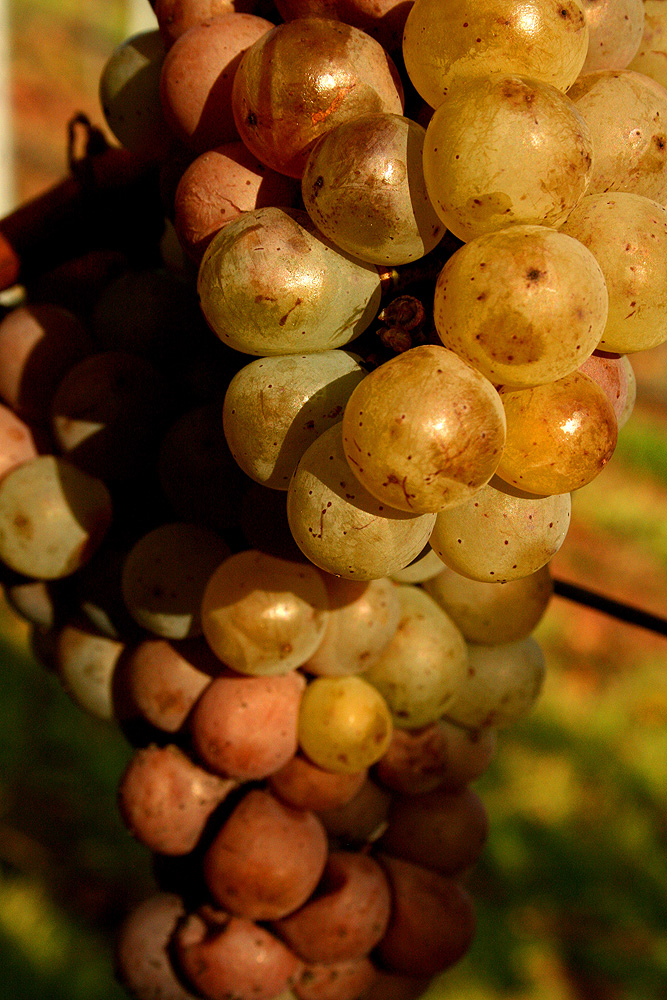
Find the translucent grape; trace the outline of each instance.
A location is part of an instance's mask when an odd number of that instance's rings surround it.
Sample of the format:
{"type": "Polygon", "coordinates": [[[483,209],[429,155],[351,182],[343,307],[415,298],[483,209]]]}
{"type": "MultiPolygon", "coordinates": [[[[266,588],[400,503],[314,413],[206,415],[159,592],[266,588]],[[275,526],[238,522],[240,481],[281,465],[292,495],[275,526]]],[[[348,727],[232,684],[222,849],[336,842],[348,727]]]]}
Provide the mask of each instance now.
{"type": "Polygon", "coordinates": [[[318,766],[334,772],[353,773],[369,767],[381,758],[389,744],[393,729],[391,714],[383,697],[374,687],[360,676],[317,678],[309,684],[302,698],[299,719],[299,743],[304,753],[318,766]]]}
{"type": "Polygon", "coordinates": [[[407,565],[421,552],[429,537],[435,520],[435,514],[411,514],[391,508],[375,499],[355,478],[346,460],[342,442],[341,425],[337,424],[321,435],[302,456],[290,483],[287,499],[287,514],[292,535],[300,549],[309,560],[330,574],[353,580],[372,580],[387,576],[407,565]]]}
{"type": "Polygon", "coordinates": [[[517,641],[527,637],[541,620],[554,590],[548,567],[544,566],[536,572],[524,577],[501,584],[477,581],[463,576],[448,567],[444,567],[441,573],[424,584],[424,589],[447,613],[461,630],[467,641],[481,645],[495,645],[517,641]]]}
{"type": "Polygon", "coordinates": [[[449,258],[437,280],[434,303],[434,320],[442,343],[470,363],[495,384],[518,389],[555,380],[578,368],[596,347],[604,331],[608,309],[608,297],[604,276],[593,254],[577,240],[542,226],[516,226],[473,239],[449,258]]]}
{"type": "Polygon", "coordinates": [[[445,231],[429,200],[424,183],[422,154],[425,132],[421,125],[399,115],[381,114],[363,116],[338,125],[317,142],[309,155],[302,180],[302,190],[305,207],[318,228],[339,247],[362,260],[385,265],[400,265],[422,257],[437,245],[445,231]]]}
{"type": "Polygon", "coordinates": [[[541,690],[545,674],[544,656],[537,642],[529,637],[518,642],[493,646],[469,645],[469,669],[464,683],[458,690],[456,699],[448,711],[448,717],[460,724],[474,729],[507,726],[528,713],[535,703],[541,690]]]}
{"type": "Polygon", "coordinates": [[[414,86],[433,108],[437,108],[448,94],[450,86],[457,78],[483,76],[500,73],[516,73],[529,76],[565,91],[574,81],[582,68],[588,49],[588,29],[581,3],[577,0],[568,0],[564,3],[539,0],[518,5],[512,0],[451,0],[444,6],[440,0],[416,0],[409,13],[404,31],[403,52],[407,71],[414,86]]]}
{"type": "Polygon", "coordinates": [[[538,494],[563,494],[584,486],[600,473],[611,457],[617,443],[618,429],[613,409],[602,389],[586,375],[575,372],[552,383],[525,390],[500,392],[507,417],[507,441],[498,470],[499,478],[519,489],[538,494]]]}
{"type": "Polygon", "coordinates": [[[570,99],[550,85],[523,76],[496,75],[460,82],[430,119],[424,146],[424,173],[428,194],[440,219],[463,242],[482,234],[516,224],[541,224],[557,229],[586,192],[592,168],[592,142],[588,126],[570,99]]]}
{"type": "Polygon", "coordinates": [[[561,547],[569,528],[571,507],[570,493],[566,493],[545,497],[516,496],[487,484],[465,503],[442,512],[437,516],[430,543],[439,556],[451,569],[474,580],[501,583],[533,574],[548,562],[561,547]]]}
{"type": "Polygon", "coordinates": [[[496,469],[505,439],[504,417],[497,393],[487,379],[452,352],[440,346],[423,345],[396,356],[373,371],[352,393],[343,418],[343,444],[346,456],[356,478],[380,501],[400,510],[416,513],[434,512],[463,501],[490,479],[496,469]]]}
{"type": "Polygon", "coordinates": [[[425,592],[417,588],[403,585],[397,588],[402,614],[398,629],[385,650],[365,674],[365,678],[379,690],[388,704],[395,725],[402,728],[415,729],[430,724],[446,714],[459,686],[463,681],[468,664],[466,644],[459,629],[438,604],[425,592]]]}
{"type": "Polygon", "coordinates": [[[246,474],[259,483],[274,489],[287,490],[290,478],[300,458],[314,440],[334,423],[342,419],[344,408],[353,390],[367,374],[356,356],[340,350],[304,355],[276,356],[255,361],[241,369],[230,382],[225,396],[223,419],[225,435],[233,456],[246,474]]]}
{"type": "Polygon", "coordinates": [[[376,314],[380,299],[380,278],[376,267],[352,259],[335,250],[317,231],[305,211],[265,208],[245,213],[222,229],[208,247],[200,267],[198,285],[202,309],[209,324],[225,344],[245,353],[263,356],[328,350],[344,345],[366,329],[376,314]]]}
{"type": "Polygon", "coordinates": [[[664,265],[667,249],[667,209],[651,200],[629,192],[616,192],[612,194],[598,194],[585,198],[562,227],[562,232],[572,236],[589,248],[596,258],[605,276],[609,297],[608,320],[598,347],[605,351],[623,354],[648,349],[664,342],[667,338],[667,270],[664,265]]]}
{"type": "Polygon", "coordinates": [[[358,29],[334,20],[308,17],[280,25],[256,42],[244,56],[236,73],[232,96],[234,117],[241,138],[257,158],[271,168],[294,177],[301,177],[310,149],[319,137],[341,122],[351,120],[366,113],[388,112],[401,115],[403,110],[401,87],[395,67],[379,43],[358,29]]]}
{"type": "Polygon", "coordinates": [[[590,127],[593,146],[593,168],[587,195],[612,191],[627,191],[662,202],[667,201],[667,91],[659,84],[641,74],[626,70],[602,70],[581,77],[567,93],[590,127]]]}
{"type": "Polygon", "coordinates": [[[640,46],[644,29],[644,0],[581,0],[589,32],[589,44],[586,59],[581,71],[582,75],[603,69],[625,69],[636,54],[640,46]]]}
{"type": "Polygon", "coordinates": [[[204,593],[201,614],[205,638],[217,656],[227,665],[241,673],[252,675],[266,675],[286,673],[304,663],[315,652],[324,635],[328,613],[328,597],[321,575],[314,567],[276,558],[254,550],[247,550],[232,555],[222,563],[210,577],[204,593]]]}

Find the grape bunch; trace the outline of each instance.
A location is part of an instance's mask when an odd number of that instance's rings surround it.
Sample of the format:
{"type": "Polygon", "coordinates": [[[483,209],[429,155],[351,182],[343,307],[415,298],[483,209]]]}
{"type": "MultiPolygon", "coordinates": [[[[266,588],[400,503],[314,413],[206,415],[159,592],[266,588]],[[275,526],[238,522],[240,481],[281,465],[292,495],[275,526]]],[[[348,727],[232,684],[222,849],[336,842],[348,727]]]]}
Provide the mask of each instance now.
{"type": "Polygon", "coordinates": [[[653,78],[628,67],[641,46],[645,12],[640,0],[416,1],[312,0],[155,0],[158,29],[128,39],[108,60],[99,86],[105,121],[124,150],[152,168],[163,223],[158,241],[132,228],[111,245],[104,226],[80,253],[27,276],[25,299],[0,320],[0,554],[6,598],[34,627],[34,648],[84,710],[120,725],[135,751],[119,784],[119,808],[130,832],[152,852],[159,891],[127,918],[118,940],[118,976],[137,1000],[408,1000],[467,952],[475,932],[474,906],[464,880],[488,838],[488,815],[472,785],[494,757],[497,731],[531,711],[544,680],[545,660],[532,634],[553,592],[548,566],[567,536],[572,496],[605,468],[635,401],[631,354],[667,340],[667,91],[653,78]]]}

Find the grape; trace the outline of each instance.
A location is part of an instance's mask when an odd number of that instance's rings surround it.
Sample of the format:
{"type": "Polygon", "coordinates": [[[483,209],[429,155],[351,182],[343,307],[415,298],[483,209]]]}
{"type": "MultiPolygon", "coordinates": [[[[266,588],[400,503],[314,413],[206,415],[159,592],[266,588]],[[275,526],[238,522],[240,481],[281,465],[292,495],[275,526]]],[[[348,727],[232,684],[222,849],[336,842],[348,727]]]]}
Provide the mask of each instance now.
{"type": "Polygon", "coordinates": [[[629,359],[625,356],[619,358],[603,356],[592,354],[579,370],[590,377],[603,389],[613,407],[617,420],[619,431],[629,418],[633,409],[636,392],[636,382],[629,359]]]}
{"type": "Polygon", "coordinates": [[[387,879],[380,865],[370,857],[345,851],[331,851],[323,875],[313,898],[297,911],[288,915],[274,925],[274,929],[292,951],[307,962],[330,963],[359,959],[367,955],[383,936],[390,917],[391,899],[387,879]]]}
{"type": "Polygon", "coordinates": [[[139,1000],[194,1000],[193,994],[187,990],[177,977],[170,958],[169,947],[172,936],[177,926],[185,914],[182,900],[176,894],[161,892],[150,897],[133,909],[123,922],[117,937],[116,948],[116,969],[121,981],[131,996],[139,1000]]]}
{"type": "Polygon", "coordinates": [[[616,192],[612,194],[597,194],[585,198],[563,225],[562,231],[583,243],[594,254],[604,274],[609,295],[609,313],[604,333],[598,346],[601,350],[620,353],[630,353],[659,345],[667,339],[667,274],[664,263],[667,246],[667,209],[651,200],[630,192],[616,192]]]}
{"type": "Polygon", "coordinates": [[[284,766],[269,777],[269,787],[274,794],[288,805],[317,812],[334,808],[344,805],[356,795],[365,781],[367,774],[366,770],[348,774],[328,771],[314,764],[301,754],[296,754],[284,766]]]}
{"type": "Polygon", "coordinates": [[[390,712],[384,699],[377,690],[360,676],[317,678],[309,684],[302,699],[299,717],[299,743],[302,750],[311,761],[324,769],[339,773],[355,773],[372,765],[383,755],[390,741],[393,727],[390,712]]]}
{"type": "Polygon", "coordinates": [[[344,408],[353,390],[367,374],[356,356],[340,350],[304,355],[276,356],[255,361],[241,369],[231,381],[226,392],[223,413],[224,431],[232,454],[245,473],[257,482],[275,489],[287,490],[290,478],[300,458],[314,440],[334,423],[342,419],[344,408]]]}
{"type": "Polygon", "coordinates": [[[292,808],[280,802],[267,792],[252,787],[230,815],[208,849],[204,861],[204,872],[207,884],[214,898],[230,912],[258,920],[277,920],[300,907],[312,894],[324,871],[327,854],[327,841],[323,826],[313,813],[292,808]]]}
{"type": "Polygon", "coordinates": [[[314,567],[279,559],[254,550],[248,550],[231,556],[222,563],[210,577],[204,594],[201,613],[205,637],[216,655],[231,668],[245,674],[266,675],[286,673],[306,662],[322,641],[328,614],[328,597],[321,575],[314,567]]]}
{"type": "Polygon", "coordinates": [[[636,54],[641,44],[645,18],[643,0],[581,0],[589,31],[589,44],[586,59],[581,71],[582,75],[603,69],[617,70],[626,68],[636,54]]]}
{"type": "Polygon", "coordinates": [[[534,573],[503,583],[478,581],[463,576],[448,567],[444,567],[441,573],[424,584],[426,591],[447,613],[461,630],[467,641],[478,644],[493,645],[511,642],[527,637],[541,619],[548,606],[553,590],[549,568],[545,565],[534,573]]]}
{"type": "Polygon", "coordinates": [[[531,637],[517,642],[493,646],[469,645],[469,670],[464,683],[458,688],[456,696],[448,711],[448,717],[453,721],[473,729],[490,726],[505,727],[528,713],[533,706],[541,690],[545,673],[544,657],[537,642],[531,637]]]}
{"type": "Polygon", "coordinates": [[[375,38],[390,53],[400,50],[404,27],[410,5],[403,0],[278,0],[276,5],[285,22],[304,17],[323,17],[336,19],[358,28],[375,38]]]}
{"type": "Polygon", "coordinates": [[[445,564],[458,573],[473,580],[499,584],[529,576],[547,564],[560,548],[566,536],[570,524],[571,501],[569,492],[544,497],[517,496],[503,490],[503,482],[494,481],[479,491],[466,503],[438,514],[431,538],[431,545],[445,564]]]}
{"type": "Polygon", "coordinates": [[[631,70],[644,74],[652,78],[663,86],[667,86],[667,63],[665,57],[667,53],[667,24],[666,20],[667,12],[663,6],[663,0],[644,0],[644,30],[637,53],[627,67],[631,70]]]}
{"type": "Polygon", "coordinates": [[[277,677],[221,676],[213,680],[200,697],[190,717],[189,728],[195,753],[213,771],[244,782],[264,778],[284,767],[297,751],[297,725],[300,701],[306,685],[305,678],[295,670],[277,677]]]}
{"type": "Polygon", "coordinates": [[[565,91],[574,82],[585,60],[588,44],[588,30],[581,3],[575,0],[561,4],[541,2],[519,7],[510,0],[489,0],[473,3],[468,0],[452,0],[445,10],[437,0],[416,0],[409,13],[404,31],[403,50],[407,72],[419,93],[435,108],[441,106],[456,78],[469,78],[498,73],[524,74],[565,91]]]}
{"type": "Polygon", "coordinates": [[[111,496],[102,481],[78,469],[64,460],[47,454],[25,462],[6,474],[0,483],[0,559],[18,573],[44,580],[59,579],[75,572],[90,559],[101,543],[110,525],[112,517],[111,496]]]}
{"type": "Polygon", "coordinates": [[[376,978],[375,968],[367,957],[335,963],[312,963],[304,966],[293,985],[295,997],[299,1000],[356,1000],[360,997],[366,997],[366,991],[376,978]]]}
{"type": "Polygon", "coordinates": [[[222,229],[209,245],[200,267],[198,285],[202,308],[209,325],[223,342],[239,351],[262,356],[322,351],[342,346],[365,330],[376,314],[380,298],[380,278],[376,268],[342,255],[319,235],[305,212],[272,208],[265,208],[245,213],[222,229]]]}
{"type": "Polygon", "coordinates": [[[446,713],[458,686],[462,683],[467,667],[467,650],[462,634],[447,615],[425,592],[413,587],[403,585],[397,588],[402,613],[397,631],[385,650],[365,674],[366,680],[380,691],[387,702],[395,725],[403,728],[416,729],[435,721],[446,713]]]}
{"type": "Polygon", "coordinates": [[[515,226],[475,238],[452,255],[440,273],[435,289],[434,320],[442,343],[476,368],[493,383],[508,388],[522,388],[555,380],[577,369],[596,347],[603,333],[608,314],[608,297],[604,276],[593,254],[577,240],[542,226],[515,226]]]}
{"type": "Polygon", "coordinates": [[[444,234],[444,229],[428,198],[423,178],[422,155],[425,132],[422,126],[404,117],[387,113],[362,116],[336,126],[325,134],[310,151],[302,179],[303,200],[310,217],[324,234],[345,251],[363,260],[382,265],[398,265],[419,259],[435,247],[444,234]]]}
{"type": "Polygon", "coordinates": [[[388,579],[381,579],[365,583],[336,578],[327,574],[324,578],[329,598],[330,610],[324,637],[319,647],[303,666],[307,672],[322,676],[342,676],[361,673],[369,668],[387,646],[396,631],[401,615],[400,604],[395,587],[388,579]]]}
{"type": "Polygon", "coordinates": [[[567,94],[586,121],[591,131],[593,146],[593,169],[587,195],[612,191],[628,191],[663,203],[667,198],[667,92],[659,83],[633,71],[601,70],[584,76],[574,84],[567,94]]]}
{"type": "Polygon", "coordinates": [[[389,793],[374,782],[366,778],[357,793],[346,804],[319,811],[319,816],[329,835],[344,844],[351,845],[365,845],[376,840],[385,829],[391,797],[389,793]]]}
{"type": "Polygon", "coordinates": [[[452,352],[438,346],[426,345],[411,349],[380,366],[354,390],[346,407],[342,426],[345,455],[357,479],[380,501],[400,510],[415,513],[436,512],[466,499],[489,480],[495,471],[505,440],[505,421],[498,395],[489,381],[452,352]]]}
{"type": "Polygon", "coordinates": [[[327,572],[347,579],[372,580],[386,576],[404,567],[421,552],[432,530],[436,514],[409,514],[389,507],[375,499],[355,478],[346,459],[343,449],[341,425],[336,425],[320,436],[303,455],[290,482],[287,499],[287,513],[292,534],[301,551],[316,565],[327,572]]]}
{"type": "Polygon", "coordinates": [[[256,157],[274,170],[298,178],[302,175],[309,152],[318,138],[336,125],[368,113],[388,112],[401,115],[403,108],[398,75],[388,56],[376,41],[358,29],[330,19],[308,17],[280,25],[256,42],[244,56],[235,76],[232,99],[234,118],[241,138],[256,157]]]}
{"type": "Polygon", "coordinates": [[[608,462],[616,446],[618,430],[613,408],[602,389],[586,375],[575,372],[547,385],[513,392],[500,391],[507,418],[507,442],[498,470],[499,478],[521,490],[537,494],[562,494],[582,487],[596,477],[608,462]]]}
{"type": "Polygon", "coordinates": [[[0,478],[13,469],[27,461],[37,457],[38,453],[34,438],[30,427],[26,424],[9,408],[0,404],[0,478]]]}
{"type": "Polygon", "coordinates": [[[99,83],[99,97],[107,124],[115,137],[126,149],[151,159],[162,159],[169,154],[174,139],[163,115],[159,92],[160,75],[165,56],[165,46],[158,29],[137,34],[123,42],[113,53],[104,66],[99,83]]]}
{"type": "Polygon", "coordinates": [[[175,193],[174,204],[175,226],[181,245],[196,263],[200,262],[204,252],[213,237],[223,226],[243,212],[272,205],[296,207],[300,192],[296,182],[268,169],[253,156],[240,141],[227,143],[201,154],[182,175],[175,193]]]}
{"type": "Polygon", "coordinates": [[[178,38],[170,48],[164,60],[160,80],[160,98],[167,123],[177,138],[195,153],[201,153],[238,138],[231,107],[232,86],[241,55],[274,26],[271,22],[251,14],[229,13],[195,26],[178,38]]]}
{"type": "Polygon", "coordinates": [[[161,747],[153,745],[135,751],[120,781],[118,792],[119,810],[126,825],[134,837],[154,852],[171,856],[185,855],[195,848],[201,837],[206,823],[215,809],[237,786],[236,782],[210,773],[193,763],[181,749],[173,745],[161,747]]]}
{"type": "Polygon", "coordinates": [[[121,586],[124,600],[129,612],[137,623],[156,635],[169,639],[180,639],[200,635],[202,630],[200,607],[205,587],[211,574],[229,554],[229,548],[221,538],[209,530],[190,524],[174,522],[159,526],[141,538],[133,547],[124,563],[121,586]]]}
{"type": "Polygon", "coordinates": [[[75,703],[93,717],[109,721],[115,717],[113,690],[114,673],[125,648],[124,643],[94,633],[73,623],[65,626],[58,633],[55,654],[57,670],[64,687],[75,703]]]}
{"type": "Polygon", "coordinates": [[[256,5],[254,0],[156,0],[153,4],[156,16],[165,45],[168,49],[178,38],[192,27],[204,24],[217,17],[234,12],[251,13],[256,5]]]}
{"type": "Polygon", "coordinates": [[[625,405],[622,411],[617,418],[619,430],[624,426],[630,418],[632,414],[636,400],[637,390],[637,383],[635,374],[631,364],[628,358],[624,356],[620,359],[622,368],[624,369],[627,380],[627,396],[625,405]]]}
{"type": "Polygon", "coordinates": [[[572,101],[551,85],[523,76],[500,74],[460,81],[429,121],[424,147],[424,173],[428,194],[435,210],[448,229],[463,241],[515,224],[560,226],[585,194],[592,171],[592,142],[590,129],[572,101]]]}

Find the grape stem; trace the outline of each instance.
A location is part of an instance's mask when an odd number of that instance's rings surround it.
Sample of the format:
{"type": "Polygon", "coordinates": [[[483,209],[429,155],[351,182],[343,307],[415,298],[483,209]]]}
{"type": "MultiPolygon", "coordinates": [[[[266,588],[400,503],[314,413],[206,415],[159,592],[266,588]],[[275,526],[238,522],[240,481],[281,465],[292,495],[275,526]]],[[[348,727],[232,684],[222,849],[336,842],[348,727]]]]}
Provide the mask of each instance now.
{"type": "Polygon", "coordinates": [[[667,620],[638,608],[612,599],[604,595],[573,584],[560,579],[554,579],[554,593],[563,598],[599,611],[617,619],[648,630],[660,635],[667,636],[667,620]]]}

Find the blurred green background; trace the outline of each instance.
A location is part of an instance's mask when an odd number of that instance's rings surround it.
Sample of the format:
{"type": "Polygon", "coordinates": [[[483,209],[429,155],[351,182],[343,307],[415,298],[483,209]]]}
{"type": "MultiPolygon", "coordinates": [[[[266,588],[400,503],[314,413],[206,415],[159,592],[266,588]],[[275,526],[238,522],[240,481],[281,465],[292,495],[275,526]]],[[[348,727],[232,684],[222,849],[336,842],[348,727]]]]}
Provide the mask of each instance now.
{"type": "MultiPolygon", "coordinates": [[[[430,989],[429,1000],[655,1000],[667,998],[667,640],[556,598],[537,632],[548,661],[548,680],[539,706],[527,720],[501,734],[496,761],[478,786],[491,814],[491,836],[482,860],[468,879],[478,906],[479,932],[471,955],[430,989]]],[[[0,995],[17,1000],[120,1000],[125,995],[113,980],[111,941],[123,914],[154,888],[149,853],[132,841],[115,813],[115,786],[131,751],[115,728],[85,717],[28,651],[26,627],[0,603],[0,995]]],[[[552,567],[557,575],[667,616],[667,346],[633,358],[639,385],[638,403],[611,464],[597,480],[575,496],[572,531],[552,567]]],[[[30,0],[10,3],[17,199],[33,196],[64,174],[66,122],[79,109],[101,125],[96,93],[100,69],[136,15],[130,4],[114,0],[30,0]]]]}

